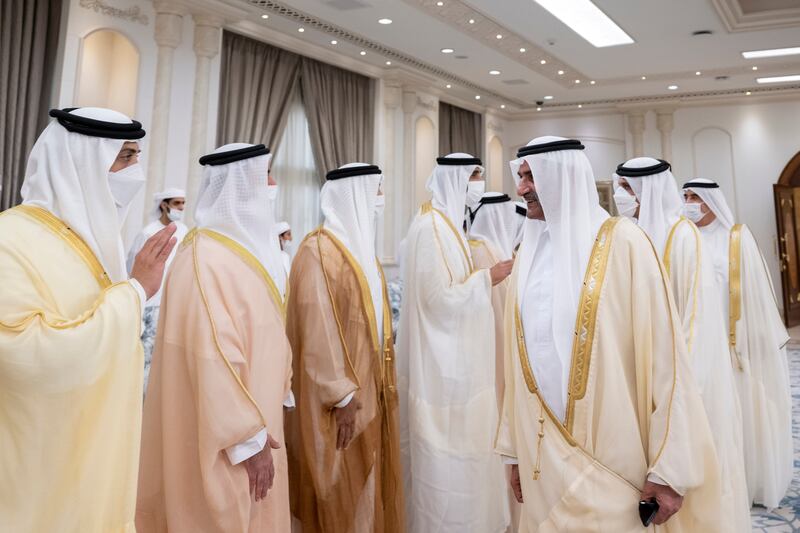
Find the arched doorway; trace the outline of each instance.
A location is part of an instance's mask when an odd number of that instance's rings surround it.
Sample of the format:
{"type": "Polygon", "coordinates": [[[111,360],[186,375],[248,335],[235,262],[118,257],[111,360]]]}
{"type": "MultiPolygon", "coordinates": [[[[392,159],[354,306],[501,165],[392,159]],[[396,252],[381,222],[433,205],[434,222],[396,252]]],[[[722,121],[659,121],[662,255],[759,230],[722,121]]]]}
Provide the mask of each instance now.
{"type": "Polygon", "coordinates": [[[130,116],[136,115],[136,105],[140,56],[139,51],[129,38],[117,31],[108,29],[100,29],[89,34],[83,39],[77,77],[75,105],[79,107],[103,107],[113,109],[130,116]]]}
{"type": "Polygon", "coordinates": [[[782,172],[777,183],[773,186],[779,250],[779,263],[781,274],[781,279],[784,321],[788,327],[800,324],[800,256],[800,206],[800,151],[789,162],[782,172]]]}

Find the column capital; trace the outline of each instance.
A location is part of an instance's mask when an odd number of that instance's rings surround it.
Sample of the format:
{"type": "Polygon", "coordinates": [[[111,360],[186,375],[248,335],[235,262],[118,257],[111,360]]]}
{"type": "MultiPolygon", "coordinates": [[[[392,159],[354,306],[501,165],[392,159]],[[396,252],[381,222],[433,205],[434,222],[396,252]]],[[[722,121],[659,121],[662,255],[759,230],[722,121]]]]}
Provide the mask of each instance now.
{"type": "Polygon", "coordinates": [[[402,88],[398,85],[388,85],[388,84],[384,86],[384,104],[387,108],[394,109],[400,107],[402,104],[402,88]]]}
{"type": "Polygon", "coordinates": [[[659,131],[663,133],[671,132],[674,128],[674,109],[660,109],[656,111],[656,126],[659,131]]]}
{"type": "Polygon", "coordinates": [[[174,49],[179,45],[182,39],[183,19],[183,14],[169,11],[157,11],[155,19],[155,26],[154,39],[159,47],[166,47],[174,49]]]}
{"type": "Polygon", "coordinates": [[[185,16],[188,12],[185,6],[178,2],[171,0],[153,0],[153,4],[156,14],[170,14],[180,16],[185,16]]]}
{"type": "Polygon", "coordinates": [[[416,109],[417,105],[417,93],[414,91],[403,91],[402,96],[402,106],[403,112],[409,114],[413,113],[416,109]]]}
{"type": "Polygon", "coordinates": [[[205,15],[194,15],[195,26],[193,47],[197,56],[211,59],[219,53],[220,47],[220,36],[223,20],[217,17],[205,15]]]}
{"type": "Polygon", "coordinates": [[[629,130],[631,134],[637,135],[643,133],[645,128],[645,112],[640,110],[636,110],[627,112],[629,130]]]}

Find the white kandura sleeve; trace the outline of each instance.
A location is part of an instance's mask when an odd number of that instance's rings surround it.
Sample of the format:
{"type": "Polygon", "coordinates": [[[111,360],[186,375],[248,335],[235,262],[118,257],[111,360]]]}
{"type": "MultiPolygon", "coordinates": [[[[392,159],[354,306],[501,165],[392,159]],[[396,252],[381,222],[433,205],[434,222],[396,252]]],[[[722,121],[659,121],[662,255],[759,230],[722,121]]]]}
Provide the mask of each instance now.
{"type": "Polygon", "coordinates": [[[142,314],[142,318],[144,315],[145,305],[148,299],[147,298],[146,293],[139,281],[134,278],[131,278],[128,280],[131,285],[136,291],[139,297],[140,301],[140,307],[142,314]]]}
{"type": "Polygon", "coordinates": [[[288,409],[294,409],[296,406],[296,402],[295,397],[293,393],[294,392],[290,390],[286,398],[283,403],[283,407],[287,408],[288,409]]]}
{"type": "Polygon", "coordinates": [[[347,406],[351,401],[354,397],[355,391],[351,392],[347,395],[340,401],[336,404],[333,406],[336,408],[343,408],[347,406]]]}
{"type": "Polygon", "coordinates": [[[263,450],[268,436],[266,428],[262,428],[256,435],[241,443],[229,447],[225,449],[231,465],[236,465],[250,458],[263,450]]]}

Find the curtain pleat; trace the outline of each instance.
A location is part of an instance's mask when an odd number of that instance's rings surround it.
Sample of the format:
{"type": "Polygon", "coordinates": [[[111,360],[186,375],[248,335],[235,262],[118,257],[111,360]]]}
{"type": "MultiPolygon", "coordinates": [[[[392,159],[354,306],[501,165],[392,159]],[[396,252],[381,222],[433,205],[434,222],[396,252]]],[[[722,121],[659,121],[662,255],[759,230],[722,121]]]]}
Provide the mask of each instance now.
{"type": "Polygon", "coordinates": [[[47,113],[51,98],[56,55],[58,46],[62,4],[61,0],[0,1],[0,181],[2,188],[0,195],[0,211],[21,203],[20,191],[28,155],[38,135],[46,125],[48,120],[47,113]]]}
{"type": "Polygon", "coordinates": [[[444,102],[439,102],[439,151],[441,156],[458,152],[468,153],[478,157],[483,157],[482,126],[482,115],[444,102]]]}

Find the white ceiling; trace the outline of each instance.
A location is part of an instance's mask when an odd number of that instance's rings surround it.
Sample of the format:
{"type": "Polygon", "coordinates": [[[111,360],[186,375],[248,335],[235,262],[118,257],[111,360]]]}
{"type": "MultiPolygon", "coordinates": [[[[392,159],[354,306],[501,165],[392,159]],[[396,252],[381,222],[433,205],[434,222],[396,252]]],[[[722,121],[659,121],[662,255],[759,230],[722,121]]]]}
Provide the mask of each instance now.
{"type": "Polygon", "coordinates": [[[430,0],[222,0],[228,4],[244,5],[254,18],[249,22],[325,48],[354,60],[387,70],[401,67],[423,73],[442,89],[450,82],[451,93],[467,100],[481,93],[481,105],[531,108],[546,95],[555,96],[546,106],[598,105],[647,98],[690,96],[697,93],[758,90],[755,77],[800,73],[800,56],[755,60],[743,60],[741,52],[747,50],[800,46],[800,25],[791,21],[787,14],[800,15],[800,0],[594,0],[597,5],[635,40],[635,44],[604,48],[593,47],[532,0],[443,0],[443,7],[430,0]],[[728,30],[720,5],[749,17],[761,7],[758,30],[728,30]],[[692,31],[711,30],[713,35],[692,37],[692,31]],[[380,17],[393,19],[392,25],[377,24],[380,17]],[[456,50],[447,56],[439,51],[447,46],[456,50]],[[499,77],[488,74],[491,69],[501,70],[499,77]],[[671,84],[680,86],[675,92],[666,88],[671,84]],[[267,20],[260,19],[260,13],[270,14],[267,20]],[[330,44],[331,38],[340,41],[336,47],[330,44]]]}

